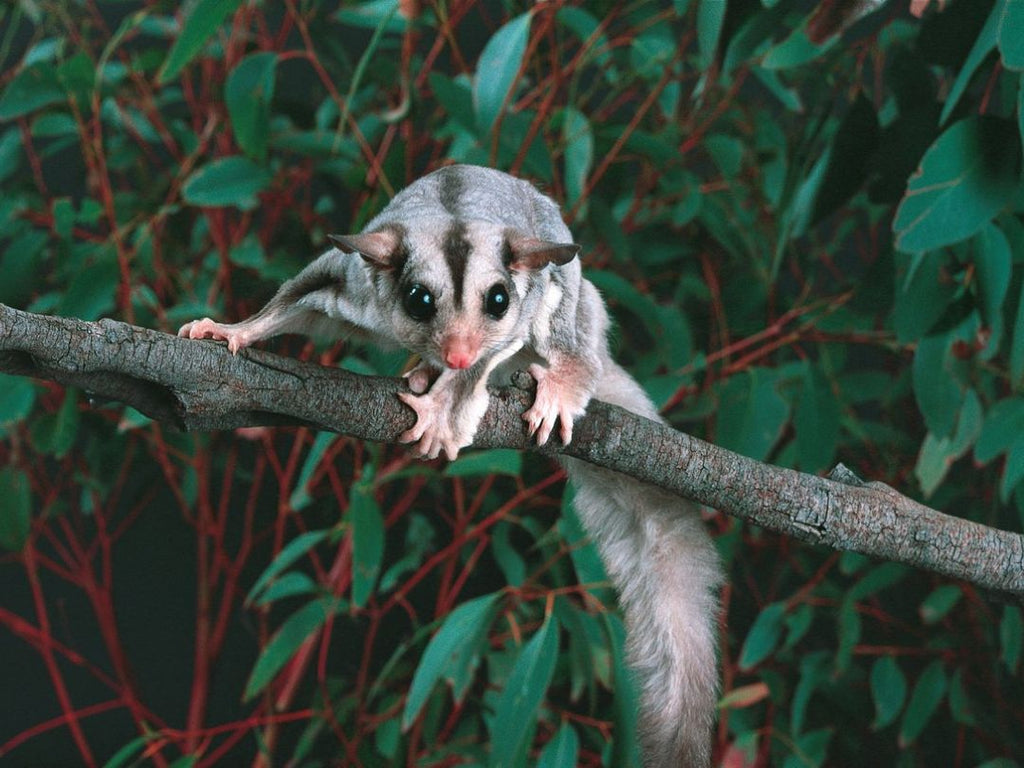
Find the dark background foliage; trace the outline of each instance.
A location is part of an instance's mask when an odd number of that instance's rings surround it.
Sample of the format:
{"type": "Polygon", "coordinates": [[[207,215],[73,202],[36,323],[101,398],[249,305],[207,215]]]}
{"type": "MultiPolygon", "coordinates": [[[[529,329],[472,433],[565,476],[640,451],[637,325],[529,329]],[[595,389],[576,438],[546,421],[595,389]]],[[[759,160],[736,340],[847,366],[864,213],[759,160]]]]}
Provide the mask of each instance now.
{"type": "MultiPolygon", "coordinates": [[[[1019,532],[1024,521],[1024,203],[1021,186],[1024,12],[1012,1],[957,0],[913,18],[902,1],[678,0],[672,3],[322,2],[22,0],[0,7],[0,302],[90,320],[104,315],[170,331],[193,317],[243,318],[325,245],[327,232],[355,231],[401,187],[447,160],[492,165],[532,179],[559,201],[584,250],[587,275],[603,291],[616,318],[613,347],[678,427],[758,459],[819,473],[838,461],[956,515],[1019,532]]],[[[545,459],[502,451],[469,453],[454,463],[415,464],[403,450],[300,429],[181,435],[129,409],[43,383],[5,376],[0,378],[0,644],[5,694],[0,705],[0,756],[19,765],[461,765],[629,765],[635,719],[622,669],[622,628],[600,565],[565,503],[562,473],[545,459]]],[[[708,513],[731,579],[723,594],[723,695],[715,754],[729,766],[906,765],[1009,766],[1023,753],[1022,612],[961,585],[903,566],[805,546],[708,513]]],[[[399,373],[405,357],[335,340],[282,339],[274,349],[361,372],[399,373]]]]}

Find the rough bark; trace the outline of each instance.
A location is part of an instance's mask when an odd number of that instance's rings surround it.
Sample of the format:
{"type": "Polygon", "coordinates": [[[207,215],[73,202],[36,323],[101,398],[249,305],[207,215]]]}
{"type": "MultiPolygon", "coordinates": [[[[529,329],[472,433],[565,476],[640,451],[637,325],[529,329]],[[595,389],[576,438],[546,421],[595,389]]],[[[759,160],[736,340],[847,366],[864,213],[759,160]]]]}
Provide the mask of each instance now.
{"type": "MultiPolygon", "coordinates": [[[[234,357],[219,343],[187,341],[171,335],[108,320],[90,322],[31,314],[0,305],[0,371],[42,378],[83,389],[96,397],[126,402],[156,420],[191,432],[263,425],[306,425],[373,441],[392,442],[413,423],[413,413],[394,396],[405,384],[399,379],[361,376],[248,348],[234,357]]],[[[972,583],[1024,603],[1024,537],[944,514],[877,483],[865,483],[840,465],[827,479],[757,462],[604,403],[594,402],[576,425],[572,445],[541,448],[543,453],[564,453],[641,479],[774,531],[814,543],[914,565],[972,583]]],[[[529,377],[524,374],[518,385],[493,392],[490,406],[474,446],[532,449],[520,414],[530,405],[529,377]]]]}

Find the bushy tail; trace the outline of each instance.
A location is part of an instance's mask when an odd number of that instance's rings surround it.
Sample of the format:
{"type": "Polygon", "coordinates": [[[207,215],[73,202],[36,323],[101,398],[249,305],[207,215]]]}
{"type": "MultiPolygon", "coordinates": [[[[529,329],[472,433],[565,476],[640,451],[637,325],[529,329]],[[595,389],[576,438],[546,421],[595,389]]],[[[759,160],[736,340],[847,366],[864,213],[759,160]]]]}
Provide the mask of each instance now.
{"type": "MultiPolygon", "coordinates": [[[[646,768],[706,768],[710,763],[711,737],[718,687],[717,653],[717,594],[722,578],[717,552],[693,504],[622,475],[571,459],[564,460],[571,480],[576,487],[575,506],[584,526],[600,550],[607,571],[619,591],[627,627],[627,661],[635,672],[640,694],[640,739],[646,768]]],[[[595,398],[619,405],[649,418],[660,418],[639,386],[615,364],[607,364],[595,398]]]]}

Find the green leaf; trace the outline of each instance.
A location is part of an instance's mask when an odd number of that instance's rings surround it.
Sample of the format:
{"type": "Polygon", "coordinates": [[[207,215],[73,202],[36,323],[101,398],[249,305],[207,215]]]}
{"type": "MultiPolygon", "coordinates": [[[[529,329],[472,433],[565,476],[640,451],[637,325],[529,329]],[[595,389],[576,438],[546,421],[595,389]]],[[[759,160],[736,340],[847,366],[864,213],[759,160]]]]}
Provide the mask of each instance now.
{"type": "Polygon", "coordinates": [[[136,766],[140,762],[136,757],[150,741],[161,738],[157,733],[144,733],[130,741],[118,749],[116,753],[104,764],[103,768],[121,768],[124,766],[136,766]]]}
{"type": "Polygon", "coordinates": [[[16,376],[0,373],[0,434],[7,433],[3,428],[26,418],[31,411],[35,401],[35,388],[31,380],[21,376],[16,376]]]}
{"type": "Polygon", "coordinates": [[[802,603],[792,610],[785,618],[786,632],[786,638],[782,648],[786,650],[794,648],[810,629],[814,616],[814,610],[810,604],[802,603]]]}
{"type": "Polygon", "coordinates": [[[84,320],[97,320],[114,308],[120,273],[113,249],[105,249],[94,262],[84,267],[72,277],[70,284],[62,298],[59,307],[59,314],[84,320]]]}
{"type": "Polygon", "coordinates": [[[48,233],[35,229],[31,229],[11,238],[0,253],[0,272],[3,276],[0,286],[0,302],[15,306],[26,306],[36,292],[42,285],[42,271],[41,266],[46,255],[50,238],[48,233]]]}
{"type": "Polygon", "coordinates": [[[515,83],[523,58],[528,39],[532,14],[528,12],[516,17],[497,30],[485,46],[479,58],[474,80],[473,97],[477,128],[482,136],[490,133],[507,98],[515,83]]]}
{"type": "Polygon", "coordinates": [[[456,608],[447,616],[438,632],[431,638],[415,671],[406,701],[402,719],[402,730],[407,730],[415,721],[437,682],[444,677],[453,687],[453,693],[456,703],[460,702],[468,687],[468,682],[477,666],[487,630],[493,618],[493,610],[500,593],[495,592],[472,600],[456,608]]]}
{"type": "Polygon", "coordinates": [[[79,104],[88,103],[96,84],[95,80],[96,74],[95,63],[91,57],[83,51],[78,53],[62,62],[58,68],[58,78],[67,96],[79,104]]]}
{"type": "Polygon", "coordinates": [[[907,692],[907,684],[906,679],[895,658],[891,656],[881,656],[873,664],[870,677],[870,686],[875,708],[875,719],[871,726],[872,730],[880,730],[895,721],[903,706],[907,692]]]}
{"type": "Polygon", "coordinates": [[[955,435],[940,438],[929,432],[922,445],[915,468],[915,475],[918,479],[925,494],[930,495],[939,485],[954,462],[968,451],[977,440],[982,430],[983,415],[980,401],[974,389],[968,389],[958,417],[955,435]]]}
{"type": "Polygon", "coordinates": [[[574,768],[578,765],[579,749],[579,738],[575,730],[569,722],[564,722],[559,730],[544,748],[539,757],[536,768],[574,768]]]}
{"type": "Polygon", "coordinates": [[[522,453],[514,449],[491,449],[462,455],[458,457],[455,461],[448,464],[443,473],[447,477],[464,477],[495,474],[518,476],[522,470],[522,453]]]}
{"type": "Polygon", "coordinates": [[[305,459],[297,481],[289,498],[289,506],[292,511],[300,511],[308,506],[313,499],[309,494],[308,486],[326,451],[340,436],[333,433],[324,431],[318,433],[311,448],[305,459]]]}
{"type": "Polygon", "coordinates": [[[838,644],[835,656],[835,668],[841,672],[849,668],[854,650],[862,635],[862,622],[854,600],[844,599],[841,604],[837,619],[838,644]]]}
{"type": "Polygon", "coordinates": [[[1015,440],[1007,453],[1006,466],[1000,486],[1000,498],[1004,503],[1008,503],[1011,494],[1018,483],[1024,480],[1024,434],[1020,434],[1015,440]]]}
{"type": "Polygon", "coordinates": [[[574,506],[575,490],[570,484],[563,495],[561,514],[557,524],[559,533],[569,546],[570,555],[578,582],[583,585],[591,585],[590,592],[597,591],[593,585],[608,584],[608,578],[596,546],[584,529],[574,506]]]}
{"type": "MultiPolygon", "coordinates": [[[[987,325],[994,328],[1002,326],[1002,309],[1010,284],[1013,257],[1009,242],[999,227],[990,223],[984,227],[977,237],[974,250],[974,259],[977,271],[982,315],[987,325]]],[[[998,338],[992,345],[998,346],[998,338]]]]}
{"type": "Polygon", "coordinates": [[[65,102],[65,92],[60,82],[57,69],[50,63],[40,62],[24,68],[10,81],[0,96],[0,120],[11,120],[50,105],[65,102]]]}
{"type": "Polygon", "coordinates": [[[559,8],[556,14],[558,21],[570,29],[585,47],[586,56],[593,59],[601,73],[607,82],[614,85],[619,81],[620,76],[611,53],[612,47],[607,36],[601,29],[601,24],[595,16],[583,8],[565,5],[559,8]]]}
{"type": "Polygon", "coordinates": [[[663,332],[659,322],[659,307],[650,296],[637,288],[636,284],[628,280],[620,274],[605,270],[591,270],[586,274],[590,280],[612,304],[620,304],[631,312],[644,323],[648,331],[653,338],[658,338],[663,332]]]}
{"type": "Polygon", "coordinates": [[[770,655],[778,645],[784,625],[786,606],[784,602],[777,602],[768,605],[762,609],[751,627],[743,644],[738,663],[741,670],[750,670],[770,655]]]}
{"type": "Polygon", "coordinates": [[[12,466],[0,468],[0,547],[15,552],[21,551],[27,542],[31,525],[31,497],[28,479],[20,470],[12,466]]]}
{"type": "Polygon", "coordinates": [[[175,41],[158,75],[158,83],[165,84],[177,76],[181,71],[202,49],[207,40],[217,31],[228,15],[232,13],[242,4],[243,0],[198,0],[184,21],[181,32],[175,41]]]}
{"type": "Polygon", "coordinates": [[[1024,431],[1024,397],[1002,399],[989,411],[980,435],[975,445],[975,460],[982,464],[987,463],[1009,449],[1014,442],[1024,431]]]}
{"type": "Polygon", "coordinates": [[[548,615],[540,629],[524,647],[513,667],[497,704],[491,737],[492,749],[489,765],[493,768],[503,768],[514,765],[525,745],[524,741],[535,721],[537,712],[550,684],[558,657],[558,622],[552,615],[548,615]]]}
{"type": "Polygon", "coordinates": [[[32,427],[33,443],[37,450],[61,458],[68,452],[73,444],[78,431],[79,419],[78,401],[79,393],[75,388],[68,388],[61,406],[55,413],[47,413],[33,422],[32,427]]]}
{"type": "Polygon", "coordinates": [[[23,156],[22,141],[20,131],[17,127],[12,127],[0,135],[0,183],[2,183],[19,169],[23,156]]]}
{"type": "MultiPolygon", "coordinates": [[[[565,167],[566,202],[570,207],[579,201],[586,187],[586,181],[592,167],[594,151],[594,137],[589,121],[583,113],[571,107],[564,109],[564,118],[562,134],[566,146],[564,159],[565,167]]],[[[581,217],[584,212],[581,207],[581,217]]]]}
{"type": "Polygon", "coordinates": [[[828,750],[828,745],[834,732],[833,728],[820,728],[800,735],[795,744],[795,754],[789,755],[783,764],[781,768],[806,768],[810,766],[824,766],[828,750]]]}
{"type": "Polygon", "coordinates": [[[995,11],[1000,11],[999,35],[998,43],[1004,66],[1013,70],[1024,70],[1024,23],[1024,5],[1018,0],[1001,0],[997,4],[995,11]]]}
{"type": "Polygon", "coordinates": [[[352,487],[348,519],[352,528],[353,546],[352,569],[352,600],[354,605],[358,607],[364,606],[372,593],[381,565],[384,551],[385,537],[384,519],[373,493],[372,485],[359,483],[352,487]]]}
{"type": "Polygon", "coordinates": [[[956,378],[949,374],[951,359],[951,339],[949,334],[925,337],[919,343],[914,356],[912,371],[914,391],[919,408],[929,430],[938,437],[951,436],[964,396],[964,392],[956,378]]]}
{"type": "Polygon", "coordinates": [[[948,698],[949,707],[955,721],[963,725],[976,726],[977,721],[972,710],[970,699],[963,680],[963,668],[957,668],[951,679],[948,698]]]}
{"type": "Polygon", "coordinates": [[[465,78],[451,79],[437,72],[431,72],[428,77],[428,82],[434,97],[444,109],[448,116],[466,130],[471,131],[475,129],[475,118],[472,89],[465,78]]]}
{"type": "Polygon", "coordinates": [[[863,600],[868,597],[895,585],[904,579],[909,572],[909,568],[901,563],[887,562],[873,567],[864,574],[848,591],[846,595],[846,600],[853,603],[863,600]]]}
{"type": "Polygon", "coordinates": [[[253,603],[264,589],[281,573],[329,535],[331,530],[317,530],[301,534],[285,545],[256,581],[246,597],[245,602],[249,604],[253,603]]]}
{"type": "Polygon", "coordinates": [[[785,40],[771,48],[762,59],[760,63],[765,69],[776,70],[788,69],[806,64],[820,56],[838,41],[839,36],[833,36],[821,43],[815,43],[810,40],[804,27],[800,27],[792,32],[785,40]]]}
{"type": "Polygon", "coordinates": [[[228,76],[225,88],[225,99],[237,143],[246,154],[258,161],[262,161],[266,155],[269,130],[270,106],[274,91],[277,54],[272,52],[258,52],[250,55],[241,60],[228,76]]]}
{"type": "Polygon", "coordinates": [[[319,590],[316,584],[308,575],[294,570],[283,574],[266,588],[252,604],[263,607],[283,598],[314,594],[319,590]]]}
{"type": "Polygon", "coordinates": [[[234,206],[244,210],[251,210],[258,205],[257,194],[268,186],[272,178],[271,173],[244,156],[230,156],[215,160],[191,174],[182,187],[182,198],[189,204],[209,207],[234,206]]]}
{"type": "Polygon", "coordinates": [[[339,22],[356,27],[374,29],[383,28],[385,32],[396,33],[404,32],[408,25],[407,19],[399,13],[399,0],[368,0],[354,4],[347,4],[337,11],[335,16],[339,22]]]}
{"type": "Polygon", "coordinates": [[[764,460],[780,437],[789,416],[789,405],[777,391],[776,378],[772,372],[764,369],[752,369],[747,372],[730,377],[719,389],[719,401],[716,440],[721,446],[757,460],[764,460]]]}
{"type": "Polygon", "coordinates": [[[915,685],[902,720],[899,735],[899,745],[905,747],[913,743],[925,728],[944,697],[947,689],[947,681],[942,661],[938,658],[924,669],[915,685]]]}
{"type": "Polygon", "coordinates": [[[989,116],[974,116],[957,123],[943,133],[926,152],[917,171],[910,179],[906,193],[897,211],[893,224],[897,247],[902,251],[916,253],[931,250],[963,240],[975,234],[1006,205],[1017,188],[1020,164],[1020,138],[1016,127],[1007,121],[989,116]]]}
{"type": "Polygon", "coordinates": [[[314,599],[298,610],[289,617],[271,639],[258,657],[243,693],[243,701],[248,701],[260,693],[273,679],[280,670],[294,655],[298,650],[337,610],[336,600],[314,599]]]}
{"type": "Polygon", "coordinates": [[[899,280],[895,298],[893,321],[898,340],[903,343],[916,341],[933,329],[956,296],[957,286],[953,281],[943,278],[943,273],[946,268],[945,261],[936,254],[927,254],[916,258],[906,266],[906,278],[899,280]]]}
{"type": "Polygon", "coordinates": [[[954,110],[970,83],[976,71],[996,46],[1000,14],[999,3],[997,3],[970,50],[946,99],[939,119],[940,125],[944,125],[954,110]]]}
{"type": "Polygon", "coordinates": [[[602,612],[601,616],[606,626],[612,652],[615,692],[613,707],[613,719],[614,735],[611,760],[608,764],[612,766],[636,766],[641,764],[637,731],[637,717],[639,696],[632,675],[625,662],[625,630],[619,618],[610,612],[602,612]]]}
{"type": "Polygon", "coordinates": [[[947,584],[939,587],[932,591],[922,602],[919,608],[920,615],[925,624],[935,624],[947,615],[962,597],[962,588],[955,584],[947,584]]]}
{"type": "Polygon", "coordinates": [[[491,551],[506,581],[511,587],[521,587],[527,576],[527,566],[525,561],[509,538],[513,526],[506,521],[501,521],[495,527],[491,539],[491,551]]]}
{"type": "Polygon", "coordinates": [[[815,691],[832,676],[829,654],[823,651],[816,651],[806,655],[800,660],[798,680],[793,690],[791,711],[793,734],[803,731],[808,705],[815,691]]]}
{"type": "Polygon", "coordinates": [[[795,113],[806,113],[809,109],[804,105],[798,90],[786,84],[776,71],[766,69],[759,67],[754,67],[751,71],[760,83],[788,110],[795,113]]]}
{"type": "Polygon", "coordinates": [[[700,67],[705,70],[709,69],[715,61],[725,18],[727,5],[726,0],[700,0],[697,15],[697,33],[700,67]]]}
{"type": "Polygon", "coordinates": [[[795,430],[797,453],[800,470],[811,473],[816,473],[832,466],[839,440],[841,411],[838,400],[829,382],[820,371],[820,364],[809,362],[804,367],[799,398],[794,411],[793,425],[795,430]]]}

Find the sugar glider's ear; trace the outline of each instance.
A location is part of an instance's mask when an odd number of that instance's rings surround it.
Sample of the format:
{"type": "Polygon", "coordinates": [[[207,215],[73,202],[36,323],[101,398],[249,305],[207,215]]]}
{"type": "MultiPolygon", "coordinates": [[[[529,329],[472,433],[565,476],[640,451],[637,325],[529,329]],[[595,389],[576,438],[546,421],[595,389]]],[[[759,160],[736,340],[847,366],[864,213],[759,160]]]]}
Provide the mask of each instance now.
{"type": "Polygon", "coordinates": [[[353,252],[357,253],[372,266],[385,269],[391,269],[397,266],[397,258],[401,248],[402,233],[396,229],[387,227],[373,232],[350,235],[328,235],[328,239],[338,248],[345,252],[353,252]]]}
{"type": "Polygon", "coordinates": [[[574,243],[559,243],[543,240],[515,232],[508,232],[506,241],[508,246],[505,256],[506,264],[509,268],[517,270],[538,270],[552,263],[558,265],[564,265],[579,255],[581,247],[574,243]]]}

